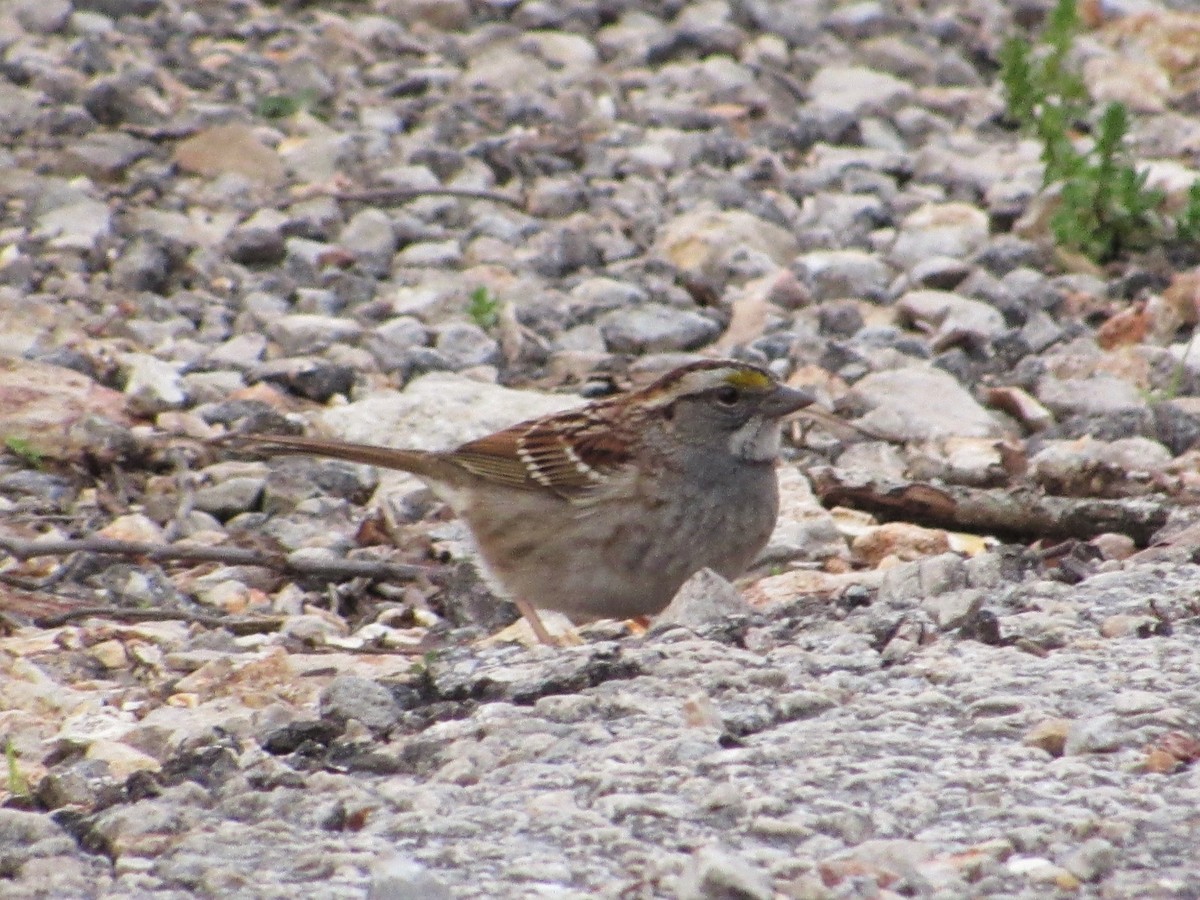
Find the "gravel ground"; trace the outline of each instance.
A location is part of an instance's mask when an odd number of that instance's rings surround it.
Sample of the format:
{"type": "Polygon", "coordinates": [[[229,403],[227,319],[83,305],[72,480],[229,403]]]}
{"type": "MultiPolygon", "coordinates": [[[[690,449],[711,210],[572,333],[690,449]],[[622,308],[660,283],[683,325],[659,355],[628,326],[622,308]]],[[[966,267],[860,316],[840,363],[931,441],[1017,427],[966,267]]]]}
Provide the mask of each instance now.
{"type": "MultiPolygon", "coordinates": [[[[1200,363],[1191,349],[1200,293],[1196,248],[1161,248],[1100,267],[1052,246],[1038,147],[1007,123],[995,72],[1004,36],[1041,23],[1049,0],[699,2],[390,0],[327,4],[153,0],[11,0],[0,20],[0,547],[0,727],[9,759],[0,792],[0,897],[738,898],[1200,897],[1195,835],[1200,798],[1199,528],[1200,363]],[[461,530],[415,479],[322,460],[249,461],[205,442],[232,429],[307,429],[357,440],[436,449],[642,380],[695,354],[739,356],[817,393],[834,421],[788,434],[780,525],[739,598],[724,584],[698,579],[650,631],[607,621],[582,628],[578,647],[531,647],[492,636],[515,616],[477,577],[461,530]],[[1108,534],[1015,532],[880,519],[816,497],[827,477],[971,489],[1033,509],[1044,495],[1118,514],[1108,534]],[[175,555],[99,549],[96,538],[168,547],[175,555]]],[[[1097,101],[1124,100],[1134,113],[1130,149],[1173,204],[1200,175],[1200,17],[1188,2],[1086,2],[1073,56],[1097,101]]]]}

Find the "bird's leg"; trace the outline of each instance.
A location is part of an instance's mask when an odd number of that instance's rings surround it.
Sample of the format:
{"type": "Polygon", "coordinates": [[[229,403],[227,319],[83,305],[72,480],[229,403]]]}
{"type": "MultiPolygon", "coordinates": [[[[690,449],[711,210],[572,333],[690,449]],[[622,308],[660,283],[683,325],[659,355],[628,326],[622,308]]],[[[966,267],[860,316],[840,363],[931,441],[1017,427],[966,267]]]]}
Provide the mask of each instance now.
{"type": "Polygon", "coordinates": [[[541,643],[548,645],[557,646],[559,642],[552,637],[542,622],[535,608],[526,600],[514,597],[513,602],[530,626],[534,634],[541,643]]]}

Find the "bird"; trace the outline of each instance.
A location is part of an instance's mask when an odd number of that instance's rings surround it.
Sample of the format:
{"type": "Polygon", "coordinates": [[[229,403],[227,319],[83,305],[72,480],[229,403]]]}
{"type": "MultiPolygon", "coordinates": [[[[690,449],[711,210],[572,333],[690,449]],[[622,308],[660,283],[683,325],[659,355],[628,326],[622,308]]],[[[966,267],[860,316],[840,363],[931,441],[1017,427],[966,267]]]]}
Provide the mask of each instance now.
{"type": "Polygon", "coordinates": [[[274,434],[238,434],[230,436],[239,446],[267,454],[307,454],[408,472],[421,478],[468,525],[486,573],[515,604],[541,642],[554,643],[536,610],[556,610],[578,624],[603,618],[637,618],[659,613],[689,577],[706,567],[731,580],[750,567],[773,531],[779,506],[776,472],[783,418],[815,402],[812,394],[782,384],[765,368],[732,359],[702,359],[676,367],[646,386],[602,398],[578,408],[525,421],[445,451],[402,449],[311,437],[274,434]]]}

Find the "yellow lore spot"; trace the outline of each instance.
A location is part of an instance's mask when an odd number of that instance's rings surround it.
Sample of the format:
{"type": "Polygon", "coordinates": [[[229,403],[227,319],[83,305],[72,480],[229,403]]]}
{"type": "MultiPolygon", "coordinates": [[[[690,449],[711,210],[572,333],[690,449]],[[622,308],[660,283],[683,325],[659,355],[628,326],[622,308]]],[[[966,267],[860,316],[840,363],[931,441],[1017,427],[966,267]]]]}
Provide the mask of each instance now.
{"type": "Polygon", "coordinates": [[[770,377],[759,371],[751,369],[738,369],[728,374],[725,379],[727,383],[735,387],[752,390],[767,390],[773,385],[770,377]]]}

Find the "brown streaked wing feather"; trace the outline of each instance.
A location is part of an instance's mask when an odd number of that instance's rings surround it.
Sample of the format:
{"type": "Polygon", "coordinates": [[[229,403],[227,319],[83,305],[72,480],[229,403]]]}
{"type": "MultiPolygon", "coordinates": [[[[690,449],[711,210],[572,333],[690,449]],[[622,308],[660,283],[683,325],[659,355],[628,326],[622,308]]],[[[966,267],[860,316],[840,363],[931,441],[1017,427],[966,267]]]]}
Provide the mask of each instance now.
{"type": "Polygon", "coordinates": [[[468,470],[482,477],[529,489],[548,489],[568,499],[578,498],[605,480],[608,474],[629,460],[629,451],[614,438],[602,416],[593,408],[523,424],[463,445],[451,455],[454,460],[468,470]]]}
{"type": "Polygon", "coordinates": [[[463,468],[479,477],[505,484],[532,489],[538,486],[530,477],[527,468],[518,455],[518,443],[521,436],[528,427],[528,422],[466,443],[449,453],[448,457],[463,468]]]}
{"type": "Polygon", "coordinates": [[[598,415],[580,416],[582,421],[578,430],[573,432],[571,438],[575,451],[587,466],[604,476],[626,465],[632,457],[632,451],[628,444],[615,435],[611,425],[598,415]]]}

